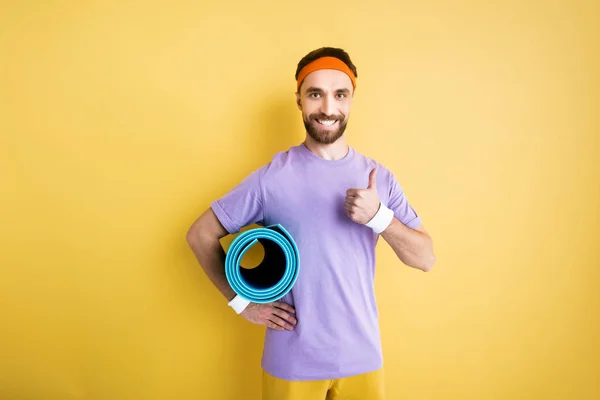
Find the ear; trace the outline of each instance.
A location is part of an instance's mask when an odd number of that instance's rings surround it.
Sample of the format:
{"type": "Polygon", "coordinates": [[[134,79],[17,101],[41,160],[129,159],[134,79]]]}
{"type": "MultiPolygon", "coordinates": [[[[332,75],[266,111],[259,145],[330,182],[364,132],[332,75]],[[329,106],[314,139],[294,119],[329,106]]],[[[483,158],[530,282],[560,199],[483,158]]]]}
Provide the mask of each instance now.
{"type": "Polygon", "coordinates": [[[302,106],[300,94],[297,92],[295,93],[296,97],[296,103],[299,110],[302,111],[302,106]]]}

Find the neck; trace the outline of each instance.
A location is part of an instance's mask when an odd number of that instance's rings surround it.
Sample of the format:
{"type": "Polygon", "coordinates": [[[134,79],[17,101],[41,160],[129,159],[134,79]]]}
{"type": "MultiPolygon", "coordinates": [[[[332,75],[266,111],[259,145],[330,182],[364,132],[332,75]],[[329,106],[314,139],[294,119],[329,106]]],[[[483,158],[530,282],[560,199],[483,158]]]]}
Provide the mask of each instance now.
{"type": "Polygon", "coordinates": [[[348,145],[346,144],[344,136],[340,137],[336,142],[329,144],[324,144],[317,142],[311,137],[307,133],[304,143],[309,150],[323,159],[335,161],[344,158],[347,154],[349,150],[348,145]]]}

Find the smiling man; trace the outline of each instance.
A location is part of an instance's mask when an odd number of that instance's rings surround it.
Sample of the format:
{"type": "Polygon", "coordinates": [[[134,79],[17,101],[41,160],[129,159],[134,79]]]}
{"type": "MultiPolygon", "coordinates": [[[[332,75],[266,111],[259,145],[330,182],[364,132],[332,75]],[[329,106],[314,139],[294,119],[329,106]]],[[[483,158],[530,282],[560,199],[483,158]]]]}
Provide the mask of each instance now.
{"type": "Polygon", "coordinates": [[[344,136],[356,87],[357,71],[348,54],[342,49],[326,47],[312,51],[300,60],[296,72],[296,103],[302,115],[307,137],[303,142],[273,156],[272,160],[254,171],[222,197],[212,202],[210,208],[192,224],[187,235],[187,241],[205,272],[236,312],[249,321],[267,326],[262,361],[263,400],[385,399],[383,362],[377,306],[374,293],[375,247],[381,236],[405,265],[421,271],[429,271],[435,263],[432,240],[392,172],[372,158],[363,155],[347,144],[344,136]],[[292,290],[279,301],[269,304],[250,303],[237,296],[227,282],[224,271],[225,254],[219,239],[253,223],[263,225],[282,224],[297,242],[301,260],[300,275],[292,290]]]}

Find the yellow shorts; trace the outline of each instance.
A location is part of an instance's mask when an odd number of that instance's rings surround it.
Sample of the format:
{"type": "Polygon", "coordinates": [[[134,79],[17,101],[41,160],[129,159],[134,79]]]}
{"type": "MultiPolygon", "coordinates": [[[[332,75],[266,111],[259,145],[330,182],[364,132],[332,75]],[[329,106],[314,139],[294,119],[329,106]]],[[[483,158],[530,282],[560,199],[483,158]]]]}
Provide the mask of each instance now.
{"type": "Polygon", "coordinates": [[[383,368],[376,371],[359,375],[344,378],[329,380],[295,381],[282,380],[267,373],[263,370],[262,383],[262,400],[269,400],[368,400],[384,400],[384,379],[383,368]]]}

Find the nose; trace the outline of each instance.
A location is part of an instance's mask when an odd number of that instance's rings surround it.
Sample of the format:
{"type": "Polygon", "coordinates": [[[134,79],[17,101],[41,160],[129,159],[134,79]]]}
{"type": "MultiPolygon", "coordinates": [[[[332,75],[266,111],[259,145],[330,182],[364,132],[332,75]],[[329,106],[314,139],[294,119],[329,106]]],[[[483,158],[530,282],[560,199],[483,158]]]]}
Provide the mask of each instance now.
{"type": "Polygon", "coordinates": [[[333,99],[329,96],[323,96],[323,101],[321,105],[321,112],[326,115],[329,116],[334,115],[335,108],[335,104],[333,99]]]}

